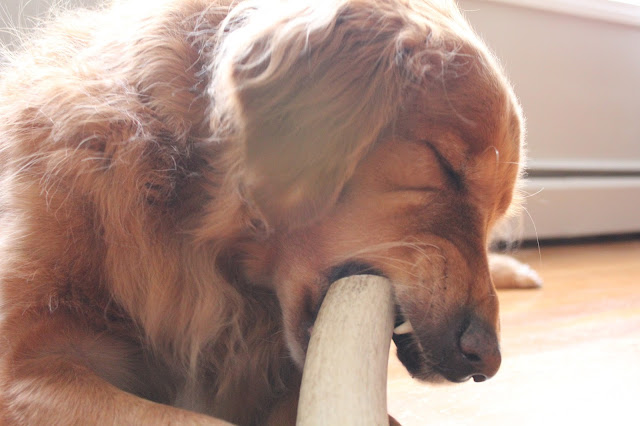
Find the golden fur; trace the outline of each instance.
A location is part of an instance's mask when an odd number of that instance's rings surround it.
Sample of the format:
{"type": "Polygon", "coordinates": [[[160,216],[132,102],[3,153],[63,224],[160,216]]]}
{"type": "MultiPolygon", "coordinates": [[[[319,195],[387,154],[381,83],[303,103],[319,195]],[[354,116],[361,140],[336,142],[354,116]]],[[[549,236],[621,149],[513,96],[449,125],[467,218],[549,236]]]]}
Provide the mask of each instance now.
{"type": "Polygon", "coordinates": [[[97,11],[66,12],[47,24],[6,59],[0,89],[0,412],[6,424],[216,422],[196,412],[246,425],[291,420],[310,326],[326,288],[341,265],[362,265],[393,280],[400,317],[412,320],[415,335],[403,361],[415,376],[427,380],[442,376],[455,381],[475,375],[491,377],[500,363],[497,346],[498,308],[485,253],[490,229],[509,209],[520,168],[522,128],[519,107],[497,64],[452,3],[414,0],[257,1],[233,3],[223,0],[174,0],[149,4],[117,3],[97,11]],[[472,368],[456,351],[459,346],[482,357],[482,366],[472,368]]]}

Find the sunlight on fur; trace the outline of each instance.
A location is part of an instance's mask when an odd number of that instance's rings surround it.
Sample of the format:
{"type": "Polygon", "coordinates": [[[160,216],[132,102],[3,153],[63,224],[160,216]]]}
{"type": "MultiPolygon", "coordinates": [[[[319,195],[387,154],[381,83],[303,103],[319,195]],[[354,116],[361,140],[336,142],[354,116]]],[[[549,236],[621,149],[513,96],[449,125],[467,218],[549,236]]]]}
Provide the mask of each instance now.
{"type": "MultiPolygon", "coordinates": [[[[59,6],[12,50],[3,51],[0,86],[0,331],[0,414],[7,424],[43,423],[55,417],[62,423],[216,423],[216,418],[240,424],[290,424],[295,418],[300,372],[314,319],[333,275],[373,270],[393,281],[398,319],[410,320],[415,331],[397,342],[399,357],[413,376],[424,381],[480,381],[495,375],[500,364],[497,302],[486,251],[491,230],[511,207],[522,170],[524,129],[521,109],[497,61],[474,33],[453,2],[417,0],[253,1],[205,0],[168,0],[151,2],[119,1],[89,10],[67,10],[59,6]]],[[[511,285],[514,276],[508,270],[497,285],[511,285]]]]}

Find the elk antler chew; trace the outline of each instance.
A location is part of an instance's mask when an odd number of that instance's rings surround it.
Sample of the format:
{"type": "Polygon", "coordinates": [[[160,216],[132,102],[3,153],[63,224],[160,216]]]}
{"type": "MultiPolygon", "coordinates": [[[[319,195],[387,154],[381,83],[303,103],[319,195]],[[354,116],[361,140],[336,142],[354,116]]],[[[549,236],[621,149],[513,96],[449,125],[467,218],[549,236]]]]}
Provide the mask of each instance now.
{"type": "Polygon", "coordinates": [[[386,393],[388,360],[394,321],[395,306],[390,282],[386,278],[370,275],[356,275],[341,279],[332,284],[323,302],[314,326],[305,362],[296,423],[301,426],[320,425],[388,425],[386,393]]]}

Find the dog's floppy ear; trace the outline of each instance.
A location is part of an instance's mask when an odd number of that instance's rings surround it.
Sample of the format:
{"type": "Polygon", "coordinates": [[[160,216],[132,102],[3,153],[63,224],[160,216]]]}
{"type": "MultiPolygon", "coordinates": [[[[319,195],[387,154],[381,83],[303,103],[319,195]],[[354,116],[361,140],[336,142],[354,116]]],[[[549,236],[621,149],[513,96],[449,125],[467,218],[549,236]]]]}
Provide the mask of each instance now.
{"type": "Polygon", "coordinates": [[[228,19],[216,71],[224,80],[218,81],[214,98],[227,100],[225,115],[237,115],[238,138],[243,147],[244,158],[240,175],[246,196],[262,214],[270,226],[291,228],[314,219],[335,202],[343,186],[366,151],[397,112],[404,79],[402,67],[398,62],[403,53],[397,38],[403,24],[402,20],[372,6],[373,2],[343,2],[340,7],[328,2],[279,2],[288,5],[278,10],[277,2],[270,2],[268,7],[255,6],[234,11],[228,19]]]}

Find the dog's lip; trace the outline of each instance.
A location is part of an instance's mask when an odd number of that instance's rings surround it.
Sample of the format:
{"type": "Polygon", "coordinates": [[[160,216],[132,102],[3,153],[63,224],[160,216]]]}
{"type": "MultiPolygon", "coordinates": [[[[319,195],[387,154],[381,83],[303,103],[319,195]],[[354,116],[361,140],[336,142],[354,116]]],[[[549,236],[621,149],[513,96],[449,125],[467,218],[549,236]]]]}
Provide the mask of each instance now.
{"type": "Polygon", "coordinates": [[[471,377],[460,378],[450,374],[437,363],[430,363],[424,350],[418,340],[416,335],[413,332],[404,334],[393,334],[392,338],[397,349],[397,357],[413,378],[420,380],[440,382],[442,378],[454,383],[463,382],[471,377]]]}
{"type": "Polygon", "coordinates": [[[392,339],[397,349],[397,355],[400,360],[412,377],[421,378],[425,371],[430,371],[427,367],[425,354],[418,341],[414,331],[407,333],[396,333],[395,330],[399,327],[403,326],[407,321],[402,313],[399,305],[396,305],[396,309],[394,331],[392,339]]]}

